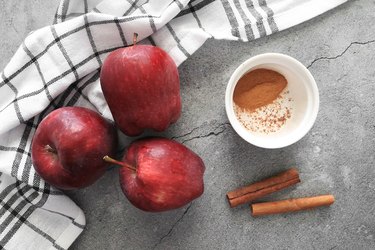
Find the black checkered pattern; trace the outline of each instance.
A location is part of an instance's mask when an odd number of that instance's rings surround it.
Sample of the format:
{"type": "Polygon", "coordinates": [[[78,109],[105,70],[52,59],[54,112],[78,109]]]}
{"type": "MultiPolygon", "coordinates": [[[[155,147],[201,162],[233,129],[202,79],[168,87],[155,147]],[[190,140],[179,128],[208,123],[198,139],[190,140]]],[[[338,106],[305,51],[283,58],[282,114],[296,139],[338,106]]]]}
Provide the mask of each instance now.
{"type": "MultiPolygon", "coordinates": [[[[133,32],[139,33],[139,42],[159,46],[168,52],[178,65],[190,56],[209,38],[249,41],[279,31],[276,16],[283,13],[275,13],[272,6],[281,1],[251,0],[171,0],[167,1],[153,0],[104,0],[100,2],[96,0],[61,0],[52,25],[33,32],[24,41],[9,64],[0,75],[0,94],[3,98],[0,102],[0,118],[2,122],[0,129],[0,249],[66,249],[82,230],[85,223],[81,210],[61,192],[51,187],[39,177],[32,166],[30,149],[32,137],[39,123],[50,111],[63,106],[83,106],[96,110],[106,117],[112,119],[100,88],[99,73],[103,61],[109,52],[132,44],[133,32]],[[59,235],[68,227],[77,234],[72,238],[68,239],[59,235]],[[55,221],[54,230],[43,228],[48,220],[55,221]]],[[[346,0],[333,0],[331,8],[346,0]]],[[[301,0],[301,5],[308,0],[301,0]]]]}

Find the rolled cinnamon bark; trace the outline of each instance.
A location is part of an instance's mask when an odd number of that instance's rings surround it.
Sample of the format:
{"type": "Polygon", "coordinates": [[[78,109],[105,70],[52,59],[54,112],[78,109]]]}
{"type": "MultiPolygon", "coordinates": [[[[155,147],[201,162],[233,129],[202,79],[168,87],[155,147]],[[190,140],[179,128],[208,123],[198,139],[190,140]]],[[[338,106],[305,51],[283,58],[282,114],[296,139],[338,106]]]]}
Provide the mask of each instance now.
{"type": "Polygon", "coordinates": [[[274,214],[291,212],[304,210],[322,206],[328,206],[334,203],[335,199],[333,195],[320,195],[322,196],[308,197],[293,199],[283,200],[279,201],[271,202],[256,203],[251,205],[252,216],[257,216],[274,214]]]}
{"type": "Polygon", "coordinates": [[[227,198],[229,202],[231,207],[235,207],[239,205],[244,204],[272,193],[285,188],[293,185],[300,182],[298,170],[294,168],[292,168],[277,175],[273,177],[269,178],[263,180],[242,188],[237,189],[233,191],[227,193],[227,198]]]}

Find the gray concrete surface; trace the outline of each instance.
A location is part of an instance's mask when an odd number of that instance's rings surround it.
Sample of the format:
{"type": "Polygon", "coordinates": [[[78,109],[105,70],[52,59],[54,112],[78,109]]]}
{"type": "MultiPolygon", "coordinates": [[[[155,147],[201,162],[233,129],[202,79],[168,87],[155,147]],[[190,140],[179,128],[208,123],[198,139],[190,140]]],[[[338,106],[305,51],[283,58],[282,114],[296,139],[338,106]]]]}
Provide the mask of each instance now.
{"type": "MultiPolygon", "coordinates": [[[[204,196],[183,208],[162,214],[144,213],[131,206],[121,192],[118,182],[118,173],[116,169],[111,170],[94,185],[83,190],[67,193],[85,211],[88,226],[70,249],[375,249],[375,52],[375,3],[371,0],[351,2],[301,25],[268,37],[248,43],[221,41],[209,41],[179,68],[181,76],[183,105],[182,118],[164,135],[170,137],[177,136],[180,141],[201,155],[206,164],[204,196]],[[238,64],[251,56],[266,52],[280,52],[293,56],[309,67],[317,82],[320,92],[321,103],[317,120],[311,131],[298,143],[283,149],[271,150],[261,149],[250,145],[241,139],[228,124],[224,108],[224,94],[227,81],[238,64]],[[229,190],[274,174],[291,166],[297,166],[301,173],[302,183],[295,187],[270,196],[262,200],[271,200],[328,193],[335,194],[337,201],[332,207],[297,213],[256,218],[251,218],[248,205],[230,210],[224,195],[229,190]]],[[[4,66],[28,32],[51,22],[58,1],[10,1],[0,0],[0,67],[4,66]]]]}

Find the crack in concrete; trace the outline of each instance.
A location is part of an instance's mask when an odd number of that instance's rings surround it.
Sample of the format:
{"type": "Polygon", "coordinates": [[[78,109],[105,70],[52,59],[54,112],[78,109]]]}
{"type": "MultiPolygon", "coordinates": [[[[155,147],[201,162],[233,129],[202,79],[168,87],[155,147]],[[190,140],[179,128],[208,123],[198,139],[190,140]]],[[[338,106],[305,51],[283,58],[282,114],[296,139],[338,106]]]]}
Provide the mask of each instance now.
{"type": "Polygon", "coordinates": [[[182,135],[176,136],[171,137],[172,140],[173,138],[173,140],[188,136],[188,135],[192,134],[195,130],[199,129],[201,126],[200,126],[193,128],[191,131],[186,133],[182,135]]]}
{"type": "Polygon", "coordinates": [[[214,135],[212,136],[217,136],[223,133],[224,133],[227,128],[227,125],[229,125],[228,121],[227,123],[223,123],[218,126],[212,131],[209,132],[209,133],[202,135],[195,136],[188,139],[182,141],[181,143],[183,144],[189,141],[202,138],[204,138],[214,135]],[[222,129],[220,131],[216,132],[215,131],[222,126],[222,129]]]}
{"type": "Polygon", "coordinates": [[[339,77],[340,78],[335,81],[339,82],[348,75],[346,72],[345,74],[339,77]]]}
{"type": "Polygon", "coordinates": [[[19,32],[16,27],[13,21],[11,24],[11,26],[16,33],[18,36],[19,34],[19,32]]]}
{"type": "Polygon", "coordinates": [[[154,245],[152,249],[156,249],[158,245],[160,245],[163,241],[166,238],[170,236],[174,229],[184,217],[187,214],[193,203],[190,203],[188,207],[186,208],[184,212],[176,222],[172,225],[170,229],[165,235],[160,238],[158,242],[154,245]]]}
{"type": "MultiPolygon", "coordinates": [[[[231,124],[229,122],[225,122],[218,125],[209,132],[205,134],[200,134],[196,136],[191,137],[181,141],[182,145],[183,144],[189,141],[196,139],[208,137],[213,135],[216,136],[222,133],[226,130],[227,126],[231,124]],[[215,131],[220,128],[223,127],[223,129],[217,132],[215,131]]],[[[171,137],[170,139],[174,139],[174,140],[183,138],[193,134],[195,131],[201,129],[205,127],[212,127],[212,124],[211,126],[205,123],[201,125],[194,128],[190,131],[184,134],[176,136],[171,137]]],[[[207,129],[205,130],[209,130],[211,129],[207,129]]]]}
{"type": "Polygon", "coordinates": [[[365,42],[361,42],[355,41],[350,43],[349,46],[346,47],[344,51],[339,54],[335,56],[329,57],[319,57],[313,60],[307,67],[308,69],[314,64],[318,61],[323,60],[334,60],[342,56],[349,50],[352,45],[366,45],[375,42],[375,40],[370,40],[365,42]]]}

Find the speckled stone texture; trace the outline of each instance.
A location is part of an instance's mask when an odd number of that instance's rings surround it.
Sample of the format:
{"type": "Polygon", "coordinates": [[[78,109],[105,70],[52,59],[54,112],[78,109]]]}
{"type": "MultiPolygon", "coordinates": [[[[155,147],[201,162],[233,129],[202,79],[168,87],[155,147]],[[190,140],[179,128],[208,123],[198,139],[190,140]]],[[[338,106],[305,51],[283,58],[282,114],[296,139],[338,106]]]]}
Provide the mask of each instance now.
{"type": "MultiPolygon", "coordinates": [[[[94,249],[375,249],[375,33],[375,4],[373,0],[352,1],[301,25],[265,38],[247,43],[210,40],[196,53],[179,67],[182,86],[183,110],[181,119],[163,135],[173,137],[201,155],[206,164],[205,193],[201,198],[178,210],[157,214],[145,213],[134,208],[125,198],[120,189],[117,169],[112,169],[94,185],[86,189],[67,193],[85,212],[88,226],[70,249],[94,249]],[[224,110],[224,98],[225,88],[231,74],[240,63],[250,57],[265,52],[281,52],[295,57],[308,67],[315,78],[320,92],[320,110],[314,127],[304,138],[294,145],[282,149],[270,150],[258,148],[248,144],[235,133],[229,124],[224,110]],[[330,193],[335,195],[336,203],[330,207],[299,213],[252,218],[248,205],[230,209],[225,197],[227,191],[282,171],[296,165],[301,175],[302,182],[295,187],[264,198],[264,201],[330,193]]],[[[4,67],[19,44],[29,31],[51,23],[58,1],[25,0],[11,1],[0,0],[0,66],[4,67]]]]}

